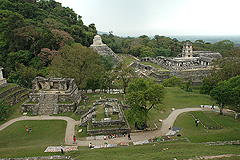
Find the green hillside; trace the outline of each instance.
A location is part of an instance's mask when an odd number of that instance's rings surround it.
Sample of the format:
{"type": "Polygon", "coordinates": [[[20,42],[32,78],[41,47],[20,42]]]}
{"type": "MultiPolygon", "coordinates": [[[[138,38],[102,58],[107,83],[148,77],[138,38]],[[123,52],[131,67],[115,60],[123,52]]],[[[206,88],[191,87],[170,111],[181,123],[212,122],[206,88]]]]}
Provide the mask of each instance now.
{"type": "Polygon", "coordinates": [[[91,24],[88,26],[84,25],[80,15],[77,15],[73,10],[68,7],[62,7],[61,3],[51,0],[42,0],[38,1],[34,0],[1,0],[0,3],[0,64],[4,69],[4,77],[8,79],[8,82],[16,83],[26,87],[30,87],[30,83],[36,75],[47,76],[49,69],[49,65],[55,55],[59,53],[59,49],[65,45],[71,45],[78,42],[84,46],[89,46],[92,44],[93,38],[97,33],[95,25],[91,24]]]}

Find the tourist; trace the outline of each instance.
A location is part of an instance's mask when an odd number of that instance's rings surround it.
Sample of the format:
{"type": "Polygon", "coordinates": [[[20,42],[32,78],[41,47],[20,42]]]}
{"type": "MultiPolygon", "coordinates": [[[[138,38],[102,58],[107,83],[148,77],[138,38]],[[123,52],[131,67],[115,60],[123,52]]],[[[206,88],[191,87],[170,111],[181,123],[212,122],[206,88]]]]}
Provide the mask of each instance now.
{"type": "Polygon", "coordinates": [[[197,118],[195,122],[196,124],[196,126],[198,126],[199,120],[197,118]]]}
{"type": "Polygon", "coordinates": [[[32,130],[30,126],[29,128],[29,133],[31,133],[31,129],[32,130]]]}
{"type": "Polygon", "coordinates": [[[89,143],[89,148],[92,149],[93,147],[92,143],[89,143]]]}
{"type": "Polygon", "coordinates": [[[171,130],[171,126],[169,126],[169,130],[171,130]]]}
{"type": "Polygon", "coordinates": [[[77,137],[73,136],[73,144],[76,144],[76,138],[77,137]]]}
{"type": "Polygon", "coordinates": [[[128,135],[128,140],[131,140],[130,133],[128,135]]]}
{"type": "Polygon", "coordinates": [[[60,146],[61,152],[63,155],[63,149],[62,145],[60,146]]]}
{"type": "Polygon", "coordinates": [[[212,109],[214,109],[214,103],[211,108],[212,109]]]}
{"type": "Polygon", "coordinates": [[[26,125],[26,130],[28,134],[28,127],[26,125]]]}

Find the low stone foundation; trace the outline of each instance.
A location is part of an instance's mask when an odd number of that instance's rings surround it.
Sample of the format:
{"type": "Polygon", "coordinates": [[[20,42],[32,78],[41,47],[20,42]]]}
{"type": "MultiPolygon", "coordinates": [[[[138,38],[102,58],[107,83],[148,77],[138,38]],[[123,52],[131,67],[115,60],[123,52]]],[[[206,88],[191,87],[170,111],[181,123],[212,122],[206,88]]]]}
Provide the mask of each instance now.
{"type": "Polygon", "coordinates": [[[124,126],[125,125],[125,121],[120,120],[116,120],[102,121],[95,121],[95,119],[92,119],[92,125],[94,128],[97,127],[104,127],[119,126],[124,126]]]}
{"type": "Polygon", "coordinates": [[[87,134],[91,136],[94,135],[102,135],[117,134],[121,134],[130,132],[130,129],[128,128],[120,128],[104,129],[99,129],[89,130],[87,126],[87,134]]]}

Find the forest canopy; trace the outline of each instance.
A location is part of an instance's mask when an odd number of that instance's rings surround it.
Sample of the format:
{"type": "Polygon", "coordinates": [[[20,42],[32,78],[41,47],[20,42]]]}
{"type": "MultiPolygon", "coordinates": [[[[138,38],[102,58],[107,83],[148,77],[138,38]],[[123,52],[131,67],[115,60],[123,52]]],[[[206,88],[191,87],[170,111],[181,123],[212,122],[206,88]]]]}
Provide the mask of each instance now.
{"type": "MultiPolygon", "coordinates": [[[[0,5],[0,64],[4,69],[4,76],[11,82],[19,82],[19,78],[24,78],[19,71],[19,67],[22,68],[37,70],[34,75],[39,75],[46,76],[48,73],[48,68],[55,54],[58,53],[61,48],[66,45],[71,45],[74,43],[79,43],[85,46],[89,46],[92,44],[93,38],[97,33],[95,24],[91,24],[88,26],[84,25],[80,15],[77,15],[73,10],[68,7],[62,7],[61,3],[51,0],[1,0],[0,5]]],[[[28,85],[22,85],[28,88],[28,85]]]]}
{"type": "MultiPolygon", "coordinates": [[[[70,7],[63,7],[60,3],[53,0],[0,0],[0,66],[4,68],[4,77],[7,78],[8,82],[13,82],[25,87],[31,87],[31,81],[37,76],[50,76],[50,70],[54,67],[50,67],[53,62],[57,64],[56,59],[64,56],[63,50],[67,52],[72,49],[66,50],[68,48],[81,45],[79,53],[83,53],[87,50],[93,55],[93,50],[89,50],[85,47],[89,47],[92,43],[94,37],[97,33],[96,27],[93,23],[87,26],[83,23],[81,15],[76,14],[70,7]]],[[[174,56],[181,53],[183,44],[186,41],[181,42],[174,38],[172,39],[168,37],[156,35],[153,38],[146,35],[142,35],[138,37],[121,37],[113,35],[113,31],[108,34],[101,35],[103,42],[109,46],[115,53],[128,54],[141,58],[142,57],[152,57],[163,56],[167,57],[174,56]]],[[[200,40],[196,40],[193,44],[194,50],[216,51],[221,53],[223,56],[227,56],[233,50],[234,46],[233,41],[225,40],[213,44],[200,40]]],[[[101,56],[96,59],[88,59],[94,63],[97,59],[97,64],[101,67],[103,72],[99,72],[99,75],[94,77],[94,79],[90,79],[91,75],[82,82],[78,85],[84,88],[90,86],[94,88],[98,86],[92,86],[93,82],[99,84],[108,73],[103,73],[106,71],[111,71],[113,65],[109,57],[103,57],[101,56]]],[[[68,75],[59,72],[59,76],[66,76],[68,75]]],[[[70,51],[75,54],[76,52],[70,51]]]]}

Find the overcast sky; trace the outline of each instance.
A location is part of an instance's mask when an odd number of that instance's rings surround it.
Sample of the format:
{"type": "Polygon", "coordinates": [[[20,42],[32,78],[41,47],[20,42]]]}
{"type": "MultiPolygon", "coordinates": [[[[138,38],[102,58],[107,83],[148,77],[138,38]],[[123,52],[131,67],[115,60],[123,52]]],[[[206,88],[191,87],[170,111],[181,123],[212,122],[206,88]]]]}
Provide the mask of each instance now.
{"type": "Polygon", "coordinates": [[[58,2],[62,3],[63,6],[72,8],[77,14],[82,16],[84,24],[87,25],[94,23],[98,31],[108,32],[113,30],[113,34],[121,36],[137,36],[144,35],[153,36],[157,34],[166,36],[175,35],[240,35],[240,8],[240,0],[55,0],[58,2]]]}

